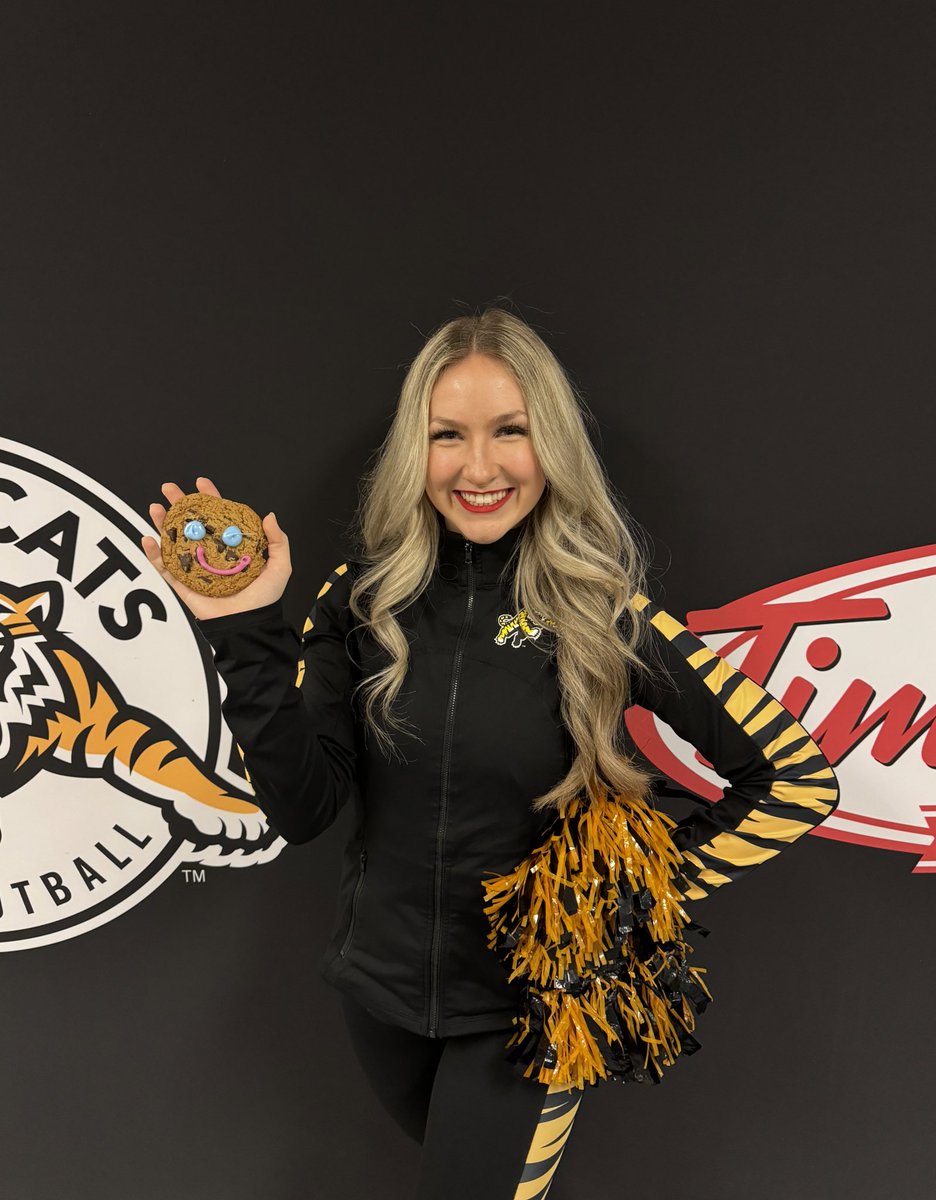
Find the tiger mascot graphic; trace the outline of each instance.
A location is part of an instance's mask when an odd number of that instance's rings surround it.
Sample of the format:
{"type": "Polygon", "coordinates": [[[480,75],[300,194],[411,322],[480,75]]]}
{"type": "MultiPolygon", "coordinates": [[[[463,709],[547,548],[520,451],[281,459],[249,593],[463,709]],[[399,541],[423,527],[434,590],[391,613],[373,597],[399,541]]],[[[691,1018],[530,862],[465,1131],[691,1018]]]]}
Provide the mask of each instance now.
{"type": "Polygon", "coordinates": [[[500,628],[494,639],[497,646],[510,645],[517,649],[527,641],[536,641],[546,630],[555,630],[555,622],[549,618],[544,618],[538,623],[527,613],[526,608],[521,608],[517,614],[501,614],[498,618],[500,628]]]}
{"type": "Polygon", "coordinates": [[[63,588],[53,579],[20,588],[0,580],[0,797],[10,796],[42,771],[70,777],[98,777],[137,800],[159,807],[172,835],[191,844],[197,850],[211,847],[223,854],[261,851],[277,842],[278,836],[267,824],[246,786],[241,790],[221,777],[191,749],[165,720],[134,705],[95,660],[60,628],[64,605],[63,588]]]}

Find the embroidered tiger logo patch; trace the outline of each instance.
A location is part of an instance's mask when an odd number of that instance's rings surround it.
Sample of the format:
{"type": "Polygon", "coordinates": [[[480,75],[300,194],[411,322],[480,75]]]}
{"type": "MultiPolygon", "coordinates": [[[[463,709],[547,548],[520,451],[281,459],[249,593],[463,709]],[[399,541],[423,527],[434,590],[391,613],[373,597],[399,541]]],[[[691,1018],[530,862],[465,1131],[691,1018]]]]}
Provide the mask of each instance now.
{"type": "Polygon", "coordinates": [[[533,641],[539,639],[545,629],[555,629],[555,622],[547,618],[538,623],[531,619],[525,608],[521,608],[517,614],[500,614],[498,618],[500,628],[494,639],[496,645],[501,646],[509,644],[515,648],[519,647],[529,640],[533,641]]]}

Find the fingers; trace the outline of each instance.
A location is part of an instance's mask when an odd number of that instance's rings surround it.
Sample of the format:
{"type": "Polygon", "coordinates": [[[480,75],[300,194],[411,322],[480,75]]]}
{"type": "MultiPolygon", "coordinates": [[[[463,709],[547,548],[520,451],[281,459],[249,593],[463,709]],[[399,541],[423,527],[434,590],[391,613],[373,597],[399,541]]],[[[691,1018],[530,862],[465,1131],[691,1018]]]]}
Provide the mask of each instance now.
{"type": "Polygon", "coordinates": [[[174,483],[170,482],[166,482],[161,485],[161,491],[171,505],[183,497],[186,493],[174,483]]]}
{"type": "Polygon", "coordinates": [[[271,545],[281,543],[288,543],[288,538],[284,531],[279,526],[274,512],[270,512],[262,521],[262,526],[267,538],[271,545]]]}
{"type": "Polygon", "coordinates": [[[149,505],[149,512],[152,522],[161,533],[167,510],[164,506],[157,503],[153,503],[149,505]]]}
{"type": "Polygon", "coordinates": [[[141,538],[141,546],[148,559],[160,572],[164,574],[165,570],[160,551],[159,543],[151,536],[146,535],[141,538]]]}
{"type": "MultiPolygon", "coordinates": [[[[164,496],[169,501],[170,505],[175,503],[184,496],[190,493],[183,492],[179,486],[172,482],[164,482],[161,487],[164,496]]],[[[220,492],[213,482],[208,477],[200,476],[196,478],[196,490],[205,494],[220,498],[220,492]]]]}
{"type": "Polygon", "coordinates": [[[221,493],[210,479],[203,476],[196,477],[196,484],[197,488],[200,492],[220,498],[221,493]]]}
{"type": "Polygon", "coordinates": [[[263,519],[262,524],[268,543],[268,551],[270,564],[278,568],[284,568],[291,573],[291,561],[288,537],[278,524],[275,513],[271,512],[263,519]]]}

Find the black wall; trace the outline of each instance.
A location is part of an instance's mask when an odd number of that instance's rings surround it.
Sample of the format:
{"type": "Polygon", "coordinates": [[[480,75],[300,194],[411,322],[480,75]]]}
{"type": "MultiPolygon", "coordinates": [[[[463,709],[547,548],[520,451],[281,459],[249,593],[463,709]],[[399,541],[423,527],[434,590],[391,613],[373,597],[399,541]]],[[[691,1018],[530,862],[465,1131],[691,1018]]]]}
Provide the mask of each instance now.
{"type": "MultiPolygon", "coordinates": [[[[576,7],[554,3],[355,5],[86,3],[9,5],[0,18],[0,364],[0,434],[73,464],[145,516],[166,478],[189,490],[204,472],[229,496],[276,513],[294,548],[287,611],[298,625],[340,553],[361,469],[384,435],[406,366],[432,328],[460,312],[501,300],[538,327],[583,391],[610,476],[654,541],[661,600],[677,617],[822,568],[932,542],[936,161],[932,77],[936,22],[930,5],[697,3],[576,7]]],[[[216,1200],[411,1196],[418,1154],[376,1105],[350,1052],[336,999],[314,970],[331,927],[343,818],[322,838],[257,869],[211,871],[200,887],[177,875],[123,916],[73,939],[0,957],[4,1071],[0,1107],[4,1194],[19,1200],[216,1200]]],[[[601,1088],[576,1125],[555,1183],[556,1200],[616,1193],[704,1199],[929,1197],[932,958],[936,879],[913,873],[909,856],[810,836],[781,858],[697,910],[713,933],[698,949],[716,998],[699,1031],[704,1050],[652,1089],[601,1088]]],[[[913,632],[933,687],[933,624],[913,632]]]]}

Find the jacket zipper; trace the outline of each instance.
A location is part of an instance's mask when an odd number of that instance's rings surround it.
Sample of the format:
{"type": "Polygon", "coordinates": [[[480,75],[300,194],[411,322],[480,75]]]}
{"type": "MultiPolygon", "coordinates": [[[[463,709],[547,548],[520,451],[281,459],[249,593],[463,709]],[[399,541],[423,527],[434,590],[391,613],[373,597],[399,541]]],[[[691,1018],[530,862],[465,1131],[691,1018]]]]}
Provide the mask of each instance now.
{"type": "Polygon", "coordinates": [[[358,879],[352,896],[351,917],[348,932],[338,955],[344,957],[352,939],[355,923],[357,902],[364,880],[367,852],[363,848],[360,853],[360,866],[358,879]]]}
{"type": "Polygon", "coordinates": [[[464,619],[454,655],[451,688],[443,740],[443,747],[440,798],[440,812],[436,848],[434,916],[430,971],[429,1037],[438,1037],[439,979],[439,967],[441,955],[442,861],[447,810],[448,783],[451,753],[451,744],[458,679],[464,644],[471,621],[474,593],[474,570],[473,549],[470,541],[465,540],[465,561],[468,566],[469,587],[464,619]]]}

